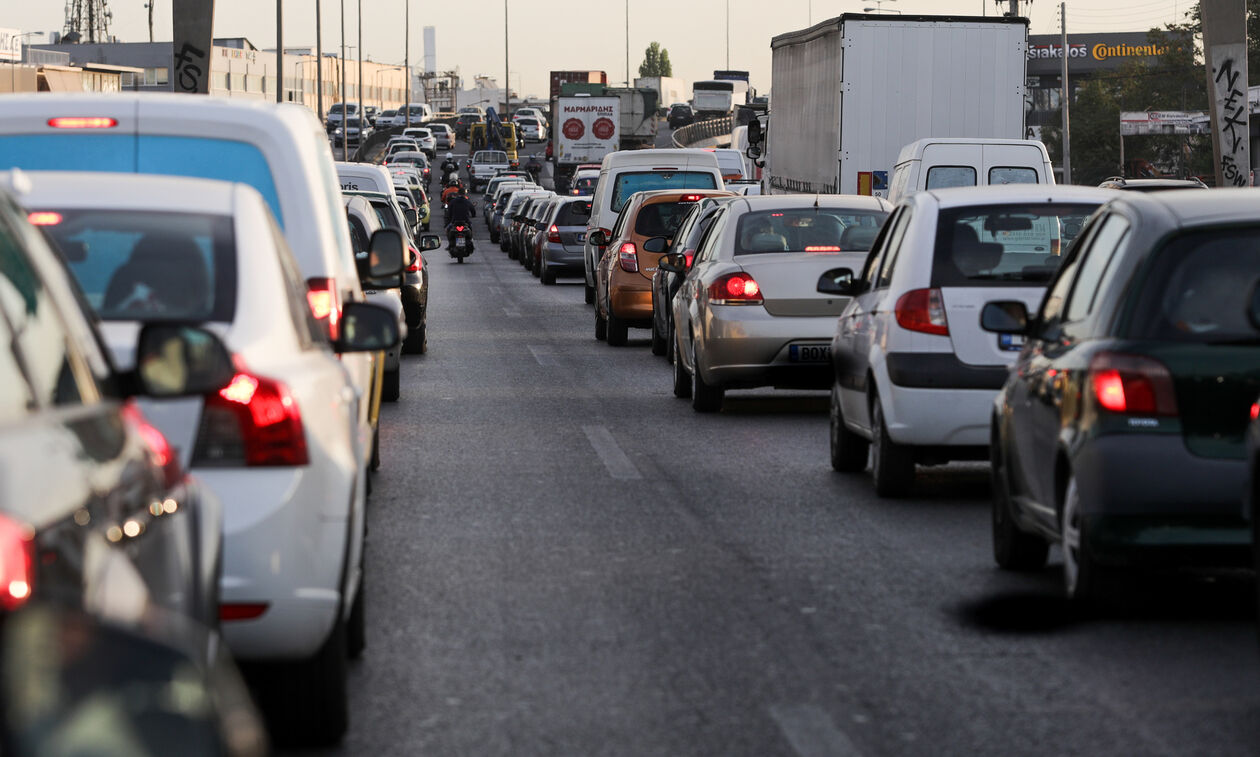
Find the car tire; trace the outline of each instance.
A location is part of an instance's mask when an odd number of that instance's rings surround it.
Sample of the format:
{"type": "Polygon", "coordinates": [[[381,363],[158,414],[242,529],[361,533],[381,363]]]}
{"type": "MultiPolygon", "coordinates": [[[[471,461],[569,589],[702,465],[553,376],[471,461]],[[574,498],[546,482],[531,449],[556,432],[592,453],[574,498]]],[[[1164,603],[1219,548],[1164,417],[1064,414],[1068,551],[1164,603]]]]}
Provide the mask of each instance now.
{"type": "Polygon", "coordinates": [[[423,354],[425,350],[425,344],[426,338],[424,321],[417,327],[409,330],[406,339],[402,342],[401,349],[401,354],[423,354]]]}
{"type": "Polygon", "coordinates": [[[348,726],[347,639],[345,622],[338,616],[327,639],[312,658],[300,662],[273,665],[263,676],[264,694],[260,703],[272,736],[278,745],[286,747],[322,747],[336,745],[343,738],[348,726]]]}
{"type": "MultiPolygon", "coordinates": [[[[372,445],[368,469],[372,472],[378,471],[381,466],[379,428],[373,430],[372,445]]],[[[369,476],[367,480],[370,494],[371,479],[369,476]]]]}
{"type": "Polygon", "coordinates": [[[651,333],[651,353],[656,356],[664,356],[667,351],[667,343],[665,339],[660,333],[656,325],[655,318],[653,318],[651,333]]]}
{"type": "Polygon", "coordinates": [[[346,629],[347,655],[350,659],[360,659],[366,647],[365,578],[362,572],[361,573],[355,600],[352,606],[346,629]]]}
{"type": "Polygon", "coordinates": [[[895,443],[888,435],[880,398],[876,395],[872,400],[872,418],[871,467],[877,496],[885,498],[901,497],[907,494],[913,482],[915,473],[914,448],[895,443]]]}
{"type": "Polygon", "coordinates": [[[625,320],[615,315],[610,308],[607,318],[607,341],[610,346],[622,346],[626,345],[628,337],[628,326],[625,320]]]}
{"type": "Polygon", "coordinates": [[[396,402],[400,396],[400,380],[401,368],[390,371],[385,371],[383,376],[381,401],[392,402],[396,402]]]}
{"type": "Polygon", "coordinates": [[[584,284],[584,300],[586,304],[594,304],[594,288],[588,284],[584,284]]]}
{"type": "Polygon", "coordinates": [[[542,269],[540,272],[540,280],[543,285],[551,286],[556,284],[556,275],[554,271],[549,268],[544,260],[542,264],[542,269]]]}
{"type": "Polygon", "coordinates": [[[681,361],[676,354],[675,359],[672,364],[673,370],[673,393],[675,397],[682,399],[689,399],[691,396],[691,377],[683,366],[681,361]]]}
{"type": "Polygon", "coordinates": [[[1093,552],[1081,507],[1079,491],[1074,474],[1069,474],[1060,515],[1060,534],[1063,557],[1063,577],[1065,594],[1068,600],[1081,607],[1098,607],[1106,596],[1114,578],[1111,571],[1098,564],[1093,552]]]}
{"type": "Polygon", "coordinates": [[[499,235],[492,231],[490,234],[490,239],[491,243],[496,244],[499,242],[499,235]]]}
{"type": "Polygon", "coordinates": [[[1021,531],[1016,524],[1013,514],[1008,477],[999,435],[993,433],[990,448],[992,501],[991,505],[992,537],[994,559],[998,566],[1005,570],[1024,572],[1040,570],[1047,562],[1050,545],[1043,537],[1021,531]]]}
{"type": "Polygon", "coordinates": [[[703,380],[693,344],[692,350],[691,397],[693,410],[702,413],[711,413],[720,411],[722,407],[724,398],[724,390],[719,387],[714,387],[703,380]]]}
{"type": "Polygon", "coordinates": [[[850,473],[859,473],[864,471],[868,461],[870,446],[868,441],[852,431],[846,426],[840,401],[839,387],[833,384],[830,400],[830,460],[832,468],[837,472],[850,473]]]}
{"type": "Polygon", "coordinates": [[[595,336],[597,340],[606,340],[608,332],[607,327],[607,322],[599,313],[597,307],[595,315],[595,336]]]}

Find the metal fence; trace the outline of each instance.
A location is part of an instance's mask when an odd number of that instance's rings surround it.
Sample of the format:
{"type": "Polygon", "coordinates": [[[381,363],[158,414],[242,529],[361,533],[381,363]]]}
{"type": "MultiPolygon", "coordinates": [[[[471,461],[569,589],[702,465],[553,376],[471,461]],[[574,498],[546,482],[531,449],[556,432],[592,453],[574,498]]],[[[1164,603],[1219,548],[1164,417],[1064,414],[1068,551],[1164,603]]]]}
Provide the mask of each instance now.
{"type": "Polygon", "coordinates": [[[725,117],[692,123],[673,132],[672,138],[676,148],[688,147],[704,140],[730,135],[734,125],[734,120],[732,116],[725,117]]]}

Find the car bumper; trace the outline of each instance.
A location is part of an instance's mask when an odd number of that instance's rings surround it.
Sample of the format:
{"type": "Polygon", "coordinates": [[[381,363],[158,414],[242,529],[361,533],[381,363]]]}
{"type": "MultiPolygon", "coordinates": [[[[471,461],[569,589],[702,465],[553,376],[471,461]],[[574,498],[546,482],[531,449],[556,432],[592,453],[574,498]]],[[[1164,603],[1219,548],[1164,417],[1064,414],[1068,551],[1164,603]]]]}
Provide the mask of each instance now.
{"type": "Polygon", "coordinates": [[[652,312],[652,304],[650,282],[644,280],[643,285],[633,287],[622,285],[614,285],[610,287],[609,296],[609,307],[612,314],[619,318],[627,321],[631,326],[650,327],[652,312]]]}
{"type": "Polygon", "coordinates": [[[882,366],[876,366],[879,394],[889,438],[896,443],[917,446],[967,447],[987,447],[990,440],[990,424],[993,402],[998,390],[982,389],[932,389],[908,388],[894,385],[888,380],[882,366]]]}
{"type": "Polygon", "coordinates": [[[560,244],[547,243],[543,250],[543,255],[549,268],[566,271],[580,272],[584,269],[583,252],[580,246],[566,247],[560,244]]]}
{"type": "MultiPolygon", "coordinates": [[[[835,326],[835,316],[805,317],[772,316],[762,308],[753,306],[710,306],[697,352],[702,376],[711,385],[726,388],[773,386],[789,388],[826,389],[831,386],[833,371],[830,362],[792,362],[790,347],[794,344],[829,345],[835,326]]],[[[647,293],[647,318],[652,318],[650,289],[647,293]]]]}
{"type": "Polygon", "coordinates": [[[1073,454],[1072,469],[1075,474],[1092,549],[1100,562],[1146,564],[1244,565],[1249,563],[1252,535],[1242,507],[1246,481],[1246,461],[1203,458],[1189,453],[1180,434],[1114,434],[1091,439],[1073,454]]]}

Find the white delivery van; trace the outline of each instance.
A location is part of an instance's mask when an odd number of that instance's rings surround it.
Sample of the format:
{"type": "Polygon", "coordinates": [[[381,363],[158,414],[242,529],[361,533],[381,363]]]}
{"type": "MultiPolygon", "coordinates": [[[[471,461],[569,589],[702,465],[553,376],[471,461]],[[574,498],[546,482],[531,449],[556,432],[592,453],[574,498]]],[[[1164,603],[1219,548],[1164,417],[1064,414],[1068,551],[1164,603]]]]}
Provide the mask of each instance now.
{"type": "Polygon", "coordinates": [[[1007,139],[925,138],[914,141],[902,148],[894,168],[890,183],[888,199],[895,203],[907,195],[926,189],[1012,184],[1054,184],[1054,174],[1044,143],[1036,140],[1007,139]]]}
{"type": "Polygon", "coordinates": [[[348,191],[358,192],[363,191],[378,192],[390,195],[394,194],[394,185],[393,178],[389,170],[382,165],[376,164],[349,162],[336,162],[336,169],[340,188],[343,192],[348,191]]]}
{"type": "Polygon", "coordinates": [[[598,182],[593,199],[584,247],[586,303],[594,302],[594,274],[604,248],[592,245],[589,233],[599,230],[608,238],[620,212],[632,194],[640,191],[668,189],[721,189],[724,185],[721,169],[714,152],[700,148],[658,149],[626,150],[610,153],[603,158],[598,182]]]}

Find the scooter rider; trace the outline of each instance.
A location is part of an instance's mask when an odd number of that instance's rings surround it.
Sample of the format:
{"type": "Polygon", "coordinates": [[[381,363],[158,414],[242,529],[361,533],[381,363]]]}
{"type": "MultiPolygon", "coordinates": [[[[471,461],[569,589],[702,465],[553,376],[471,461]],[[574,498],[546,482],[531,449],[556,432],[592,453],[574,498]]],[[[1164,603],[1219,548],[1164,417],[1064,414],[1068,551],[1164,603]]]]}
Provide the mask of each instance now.
{"type": "Polygon", "coordinates": [[[536,154],[530,155],[530,157],[525,167],[525,169],[530,175],[533,181],[537,183],[542,169],[542,165],[536,154]]]}
{"type": "Polygon", "coordinates": [[[445,218],[445,224],[448,234],[448,250],[453,250],[455,241],[455,227],[461,224],[471,229],[472,219],[476,212],[475,205],[466,197],[463,186],[459,185],[455,194],[448,200],[445,218]]]}

